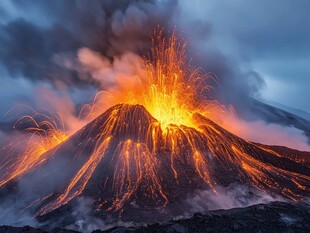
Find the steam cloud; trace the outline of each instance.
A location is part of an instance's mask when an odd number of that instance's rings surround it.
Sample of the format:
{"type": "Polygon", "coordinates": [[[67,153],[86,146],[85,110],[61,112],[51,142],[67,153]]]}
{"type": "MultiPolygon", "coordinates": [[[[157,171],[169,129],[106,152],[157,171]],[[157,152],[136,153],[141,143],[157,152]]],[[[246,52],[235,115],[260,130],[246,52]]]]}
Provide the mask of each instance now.
{"type": "Polygon", "coordinates": [[[261,203],[267,203],[275,201],[283,201],[283,198],[275,196],[271,196],[263,192],[257,190],[251,189],[245,186],[233,184],[227,187],[218,187],[217,189],[218,193],[216,194],[209,190],[200,190],[194,195],[186,199],[185,203],[187,206],[187,215],[189,216],[197,212],[204,212],[208,210],[224,209],[228,209],[248,206],[261,203]]]}

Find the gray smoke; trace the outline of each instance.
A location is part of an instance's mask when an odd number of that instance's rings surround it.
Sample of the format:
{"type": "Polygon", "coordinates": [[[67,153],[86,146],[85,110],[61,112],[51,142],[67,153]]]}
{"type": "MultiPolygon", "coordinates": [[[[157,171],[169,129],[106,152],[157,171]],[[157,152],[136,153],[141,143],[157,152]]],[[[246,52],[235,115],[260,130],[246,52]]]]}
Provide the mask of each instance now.
{"type": "Polygon", "coordinates": [[[212,190],[200,190],[194,195],[186,200],[186,202],[190,207],[186,209],[190,211],[188,213],[203,212],[209,210],[224,209],[228,209],[240,207],[244,207],[261,203],[267,203],[275,201],[285,201],[284,199],[278,196],[271,196],[265,192],[253,189],[248,188],[247,186],[235,184],[232,184],[227,187],[217,187],[217,193],[212,192],[212,190]]]}
{"type": "Polygon", "coordinates": [[[86,1],[77,0],[61,1],[41,1],[37,0],[29,1],[14,0],[12,3],[18,12],[23,12],[21,18],[15,18],[5,23],[0,26],[0,61],[10,73],[11,77],[17,77],[21,75],[26,78],[36,81],[48,81],[53,83],[58,80],[67,84],[74,85],[81,85],[86,82],[92,80],[83,79],[81,80],[76,72],[65,68],[54,62],[54,57],[58,55],[73,57],[78,49],[83,47],[87,47],[96,51],[107,57],[111,57],[130,51],[140,54],[149,49],[150,41],[150,36],[154,28],[158,25],[166,25],[173,12],[176,2],[172,0],[163,1],[159,3],[155,1],[132,1],[128,0],[118,1],[109,0],[105,1],[96,0],[86,1]],[[35,18],[31,17],[31,13],[38,16],[35,18]]]}
{"type": "MultiPolygon", "coordinates": [[[[188,10],[188,3],[179,0],[178,10],[174,17],[175,22],[181,29],[188,43],[189,56],[193,59],[195,66],[203,68],[207,72],[211,73],[216,76],[217,82],[210,84],[215,88],[213,92],[209,94],[209,98],[219,99],[227,105],[232,104],[239,110],[241,110],[251,104],[251,99],[259,96],[261,90],[265,85],[262,75],[251,67],[242,67],[238,61],[236,56],[225,52],[225,46],[221,47],[221,43],[215,43],[213,42],[215,35],[214,25],[211,23],[211,19],[207,15],[202,19],[192,15],[197,7],[197,0],[196,3],[196,8],[188,10]],[[191,13],[186,14],[187,10],[191,13]]],[[[207,5],[201,5],[207,9],[207,5]]]]}

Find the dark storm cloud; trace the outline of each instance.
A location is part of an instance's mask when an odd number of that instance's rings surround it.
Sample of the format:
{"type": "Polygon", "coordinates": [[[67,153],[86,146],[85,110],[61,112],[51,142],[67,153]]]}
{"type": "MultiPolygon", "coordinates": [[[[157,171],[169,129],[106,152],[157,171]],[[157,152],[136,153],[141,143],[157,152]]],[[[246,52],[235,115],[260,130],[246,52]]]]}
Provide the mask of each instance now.
{"type": "Polygon", "coordinates": [[[63,77],[67,77],[71,80],[75,76],[69,75],[68,71],[57,66],[52,61],[53,54],[60,52],[69,52],[77,48],[79,43],[71,34],[68,30],[60,26],[55,26],[48,30],[36,26],[22,19],[18,19],[2,27],[0,38],[0,42],[2,45],[0,49],[1,59],[2,64],[5,66],[12,75],[16,75],[21,74],[34,80],[55,79],[63,79],[63,77]]]}
{"type": "MultiPolygon", "coordinates": [[[[60,54],[63,56],[74,56],[78,48],[87,47],[99,52],[108,57],[120,54],[126,51],[133,51],[141,54],[149,45],[149,37],[153,29],[157,25],[165,25],[172,13],[176,2],[174,1],[164,1],[158,6],[156,2],[150,1],[115,1],[111,0],[105,1],[94,0],[90,1],[81,1],[77,0],[65,1],[27,1],[13,0],[16,10],[22,12],[23,18],[16,18],[1,26],[0,31],[0,61],[5,66],[12,76],[16,76],[21,75],[32,80],[47,80],[51,81],[60,80],[68,84],[76,84],[82,82],[76,73],[68,70],[60,66],[55,63],[55,55],[60,54]]],[[[85,83],[85,76],[83,80],[85,83]]]]}
{"type": "MultiPolygon", "coordinates": [[[[236,26],[236,35],[240,43],[248,54],[260,58],[264,58],[272,56],[281,57],[304,57],[305,55],[309,55],[310,49],[309,41],[310,39],[310,29],[307,25],[310,21],[309,9],[310,5],[309,1],[305,0],[296,1],[292,2],[288,1],[283,1],[285,2],[277,0],[272,2],[264,0],[256,3],[248,4],[245,7],[234,13],[246,15],[246,19],[242,20],[235,16],[236,26]]],[[[233,20],[233,15],[231,14],[228,19],[233,20]]]]}
{"type": "MultiPolygon", "coordinates": [[[[252,56],[257,59],[261,57],[272,56],[282,57],[284,56],[299,56],[303,57],[309,54],[310,47],[309,43],[310,35],[310,29],[307,24],[310,22],[310,17],[309,13],[310,2],[306,0],[292,1],[279,0],[271,1],[264,0],[255,2],[240,0],[232,1],[226,0],[222,0],[220,5],[216,0],[205,1],[199,0],[193,0],[190,5],[193,6],[189,9],[187,5],[184,6],[188,12],[189,18],[193,19],[198,18],[209,23],[213,30],[213,36],[218,44],[227,50],[233,49],[237,56],[241,54],[249,58],[252,56]],[[231,46],[239,46],[234,48],[231,46]]],[[[185,1],[180,1],[181,5],[188,4],[185,1]]]]}
{"type": "MultiPolygon", "coordinates": [[[[204,41],[199,40],[199,47],[205,46],[206,56],[216,56],[212,51],[217,49],[229,60],[234,60],[234,66],[233,70],[239,69],[246,72],[244,74],[255,72],[266,81],[266,85],[264,89],[260,89],[261,97],[270,101],[274,101],[304,110],[310,111],[310,105],[306,102],[310,97],[308,90],[310,75],[309,65],[310,53],[310,27],[307,26],[310,22],[310,13],[309,15],[310,2],[306,0],[294,1],[284,1],[280,0],[270,1],[265,0],[259,1],[250,1],[238,0],[234,1],[224,0],[220,2],[213,0],[206,1],[200,0],[194,0],[190,2],[180,1],[181,15],[189,16],[183,22],[186,26],[186,30],[191,35],[193,30],[197,30],[195,26],[188,27],[188,21],[191,21],[208,23],[210,32],[204,41]]],[[[249,80],[243,75],[237,74],[237,83],[233,82],[234,78],[233,72],[231,77],[232,84],[240,87],[245,95],[247,90],[246,84],[249,80]]],[[[219,71],[218,75],[220,79],[223,72],[219,71]]],[[[251,93],[251,87],[247,93],[251,93]]],[[[224,64],[224,71],[227,68],[224,64]]]]}
{"type": "Polygon", "coordinates": [[[6,12],[3,8],[3,7],[0,6],[0,24],[2,20],[3,20],[7,17],[7,13],[6,12]]]}
{"type": "Polygon", "coordinates": [[[214,75],[215,75],[217,81],[210,84],[213,86],[213,91],[210,92],[210,97],[222,100],[222,102],[228,104],[232,104],[240,111],[247,107],[251,102],[252,98],[258,95],[260,90],[266,85],[263,79],[260,74],[255,71],[250,69],[246,70],[242,70],[240,66],[237,61],[230,57],[225,55],[218,50],[209,48],[207,52],[203,51],[198,54],[193,51],[200,49],[195,46],[192,46],[191,51],[192,56],[196,63],[198,65],[214,75]]]}
{"type": "Polygon", "coordinates": [[[195,66],[202,67],[206,72],[211,73],[216,79],[215,83],[212,79],[210,83],[212,86],[214,91],[208,93],[210,99],[211,98],[219,99],[226,104],[233,104],[237,110],[242,111],[250,104],[251,104],[252,98],[259,96],[260,91],[265,85],[264,80],[260,73],[259,73],[250,67],[243,67],[237,59],[233,56],[225,53],[220,45],[212,43],[212,39],[215,35],[214,24],[210,21],[209,21],[207,16],[200,18],[194,18],[188,11],[188,16],[184,19],[184,14],[183,10],[187,11],[187,7],[180,2],[179,5],[179,11],[175,18],[176,22],[180,22],[181,28],[186,37],[187,37],[189,54],[192,59],[195,66]]]}

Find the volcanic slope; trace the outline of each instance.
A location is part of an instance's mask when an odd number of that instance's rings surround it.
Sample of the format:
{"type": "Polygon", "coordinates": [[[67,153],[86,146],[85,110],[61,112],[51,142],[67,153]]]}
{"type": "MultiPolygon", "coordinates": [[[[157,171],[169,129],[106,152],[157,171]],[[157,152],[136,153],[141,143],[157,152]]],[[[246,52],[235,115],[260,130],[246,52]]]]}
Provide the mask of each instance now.
{"type": "Polygon", "coordinates": [[[283,157],[281,153],[286,148],[278,147],[269,147],[244,140],[229,132],[212,121],[197,113],[192,114],[192,120],[197,127],[193,128],[185,126],[169,125],[162,130],[160,122],[153,118],[143,106],[137,105],[119,104],[109,109],[54,149],[48,152],[47,161],[20,178],[2,188],[1,195],[9,193],[18,199],[18,195],[31,194],[27,200],[27,207],[40,218],[47,219],[72,208],[72,204],[80,197],[89,197],[92,201],[93,213],[102,217],[106,213],[112,213],[125,219],[135,221],[142,220],[138,214],[138,210],[145,211],[163,211],[178,202],[191,195],[197,190],[211,189],[216,195],[218,187],[224,187],[233,184],[240,184],[272,194],[297,201],[309,197],[310,181],[310,170],[308,164],[298,163],[298,155],[305,156],[308,152],[288,151],[283,157]],[[294,152],[294,159],[290,159],[286,154],[294,152]],[[22,193],[16,191],[15,185],[16,181],[22,193]],[[135,210],[134,216],[130,210],[135,210]]]}

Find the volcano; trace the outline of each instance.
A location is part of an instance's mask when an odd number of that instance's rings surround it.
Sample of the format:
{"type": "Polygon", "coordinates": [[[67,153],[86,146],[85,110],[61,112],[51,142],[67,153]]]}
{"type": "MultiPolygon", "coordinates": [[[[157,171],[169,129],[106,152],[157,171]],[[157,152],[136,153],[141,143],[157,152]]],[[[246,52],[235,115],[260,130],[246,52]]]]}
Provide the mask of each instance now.
{"type": "Polygon", "coordinates": [[[197,127],[193,128],[182,125],[177,126],[172,124],[162,127],[160,122],[156,119],[141,105],[118,104],[112,107],[77,132],[58,146],[46,152],[45,161],[36,166],[24,175],[5,184],[1,190],[2,200],[11,197],[18,198],[32,192],[22,208],[26,207],[41,220],[53,219],[70,212],[81,197],[92,199],[92,215],[99,216],[114,215],[127,221],[144,222],[151,221],[144,213],[149,212],[154,213],[151,217],[152,221],[162,219],[165,215],[175,211],[179,214],[183,211],[176,206],[197,190],[211,190],[216,196],[218,187],[227,187],[232,184],[239,184],[274,195],[297,201],[309,197],[310,179],[310,153],[293,150],[283,147],[266,146],[241,139],[198,113],[193,114],[192,119],[197,127]]]}
{"type": "MultiPolygon", "coordinates": [[[[283,147],[264,145],[245,140],[233,134],[214,122],[224,114],[230,114],[228,108],[215,99],[209,98],[211,89],[210,82],[215,81],[215,77],[191,66],[186,58],[185,45],[173,34],[169,40],[163,38],[159,35],[154,35],[152,51],[149,58],[139,61],[137,74],[122,82],[96,94],[92,104],[84,104],[78,117],[88,124],[71,134],[63,127],[58,127],[58,121],[63,123],[61,115],[58,120],[49,115],[34,113],[34,116],[24,116],[18,121],[16,129],[26,126],[25,133],[26,140],[15,139],[4,148],[0,163],[0,201],[4,206],[12,203],[19,213],[28,213],[47,226],[65,227],[76,222],[76,215],[81,212],[96,219],[115,224],[120,220],[143,224],[166,220],[186,213],[188,208],[187,200],[192,199],[200,192],[208,192],[203,201],[208,208],[208,201],[222,195],[223,189],[238,187],[244,190],[242,206],[247,205],[260,194],[293,201],[300,201],[310,197],[310,153],[298,151],[283,147]]],[[[87,217],[86,223],[90,224],[91,220],[87,217]]]]}

